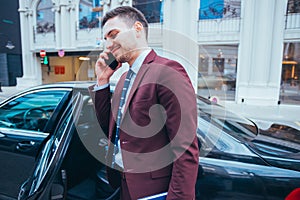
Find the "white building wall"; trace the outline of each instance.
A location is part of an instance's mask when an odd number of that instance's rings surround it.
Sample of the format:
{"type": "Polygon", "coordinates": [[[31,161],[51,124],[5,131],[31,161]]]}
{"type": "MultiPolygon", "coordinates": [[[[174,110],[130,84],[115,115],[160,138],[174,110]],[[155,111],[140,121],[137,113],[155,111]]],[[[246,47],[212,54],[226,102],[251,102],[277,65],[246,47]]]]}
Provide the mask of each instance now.
{"type": "MultiPolygon", "coordinates": [[[[158,50],[162,54],[183,63],[194,85],[197,89],[199,49],[198,45],[214,45],[239,44],[236,96],[235,103],[249,105],[277,105],[279,97],[283,41],[300,41],[299,30],[285,29],[285,19],[287,0],[242,0],[241,18],[221,20],[198,20],[200,0],[164,0],[164,22],[160,24],[150,24],[149,41],[150,46],[158,50]]],[[[40,0],[19,0],[20,8],[23,65],[24,76],[18,79],[17,87],[26,87],[42,83],[42,71],[39,59],[36,55],[41,49],[51,52],[56,52],[60,49],[67,51],[85,51],[100,50],[104,47],[98,44],[102,34],[101,29],[79,30],[78,26],[79,0],[52,0],[55,14],[56,33],[37,34],[33,31],[36,23],[36,6],[40,0]]],[[[104,13],[114,7],[121,5],[131,5],[133,0],[104,0],[103,11],[104,13]]],[[[290,26],[300,20],[299,17],[293,17],[286,26],[290,26]]]]}

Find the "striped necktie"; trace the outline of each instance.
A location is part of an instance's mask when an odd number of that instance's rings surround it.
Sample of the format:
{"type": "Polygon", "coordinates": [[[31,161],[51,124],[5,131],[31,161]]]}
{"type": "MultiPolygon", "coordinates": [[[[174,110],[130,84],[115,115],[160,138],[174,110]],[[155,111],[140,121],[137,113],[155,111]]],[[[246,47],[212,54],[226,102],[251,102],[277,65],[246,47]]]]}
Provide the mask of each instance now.
{"type": "Polygon", "coordinates": [[[116,124],[116,133],[114,147],[113,160],[113,164],[112,162],[113,166],[115,161],[115,156],[117,153],[119,149],[118,144],[120,128],[120,124],[122,117],[122,108],[124,105],[126,96],[131,79],[134,73],[130,68],[125,79],[123,88],[119,105],[118,110],[116,124]]]}

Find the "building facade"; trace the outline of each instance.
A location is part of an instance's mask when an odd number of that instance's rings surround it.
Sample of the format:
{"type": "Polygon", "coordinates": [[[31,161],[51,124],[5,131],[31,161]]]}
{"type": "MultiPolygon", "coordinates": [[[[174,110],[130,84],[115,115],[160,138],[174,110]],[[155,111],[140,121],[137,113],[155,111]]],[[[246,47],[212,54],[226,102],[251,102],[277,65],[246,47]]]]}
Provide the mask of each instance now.
{"type": "MultiPolygon", "coordinates": [[[[184,65],[198,94],[215,100],[233,102],[237,104],[254,105],[268,105],[291,104],[296,106],[300,105],[300,85],[299,81],[300,69],[300,0],[185,0],[155,0],[151,1],[141,0],[19,0],[20,7],[19,11],[20,15],[23,68],[23,77],[18,79],[18,87],[30,86],[45,83],[76,80],[95,80],[94,65],[99,54],[104,48],[100,23],[102,15],[112,8],[122,5],[134,6],[143,12],[150,24],[148,43],[160,54],[179,61],[184,65]],[[46,53],[45,58],[41,53],[46,53]]],[[[112,81],[116,81],[122,70],[114,76],[112,81]]]]}

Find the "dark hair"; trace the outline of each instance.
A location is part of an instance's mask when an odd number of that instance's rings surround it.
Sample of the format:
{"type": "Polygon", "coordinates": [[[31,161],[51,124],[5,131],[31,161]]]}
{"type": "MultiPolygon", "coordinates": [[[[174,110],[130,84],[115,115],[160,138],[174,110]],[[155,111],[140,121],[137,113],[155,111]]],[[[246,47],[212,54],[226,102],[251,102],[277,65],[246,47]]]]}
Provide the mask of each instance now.
{"type": "Polygon", "coordinates": [[[146,35],[146,39],[148,35],[148,23],[145,17],[142,12],[135,8],[130,6],[121,6],[116,8],[115,8],[112,10],[107,12],[103,18],[102,21],[101,25],[102,29],[103,27],[108,20],[115,17],[119,17],[124,20],[124,21],[128,26],[129,27],[133,26],[136,21],[137,21],[141,22],[145,30],[146,35]]]}

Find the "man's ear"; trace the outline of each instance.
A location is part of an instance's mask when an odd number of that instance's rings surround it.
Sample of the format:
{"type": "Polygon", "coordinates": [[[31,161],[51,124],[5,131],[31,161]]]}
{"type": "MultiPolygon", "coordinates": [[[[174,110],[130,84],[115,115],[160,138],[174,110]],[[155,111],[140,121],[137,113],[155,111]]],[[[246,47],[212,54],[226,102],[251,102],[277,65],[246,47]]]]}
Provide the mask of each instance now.
{"type": "Polygon", "coordinates": [[[134,23],[134,29],[139,32],[143,30],[144,28],[141,22],[137,21],[134,23]]]}
{"type": "Polygon", "coordinates": [[[134,24],[134,26],[133,26],[136,32],[136,36],[139,38],[146,36],[145,29],[142,23],[138,21],[137,20],[134,24]]]}

